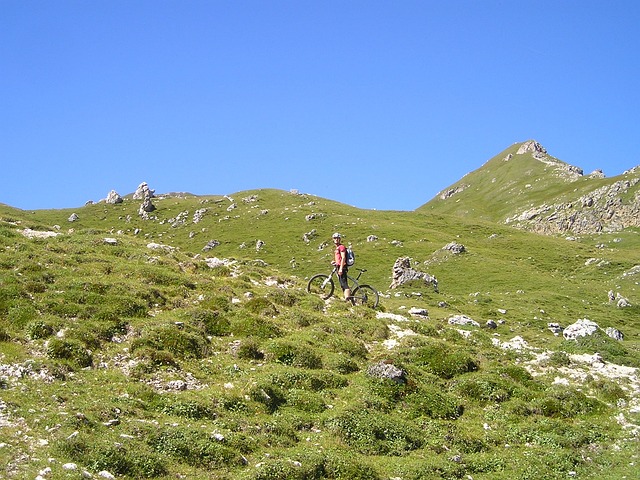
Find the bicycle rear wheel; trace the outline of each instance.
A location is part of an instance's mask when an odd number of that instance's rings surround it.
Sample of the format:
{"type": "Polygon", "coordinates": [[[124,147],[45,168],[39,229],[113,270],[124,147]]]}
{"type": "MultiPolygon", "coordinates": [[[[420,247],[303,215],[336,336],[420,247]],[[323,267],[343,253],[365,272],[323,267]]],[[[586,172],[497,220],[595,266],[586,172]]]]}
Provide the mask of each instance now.
{"type": "Polygon", "coordinates": [[[319,274],[312,276],[307,285],[307,292],[317,295],[326,300],[333,294],[335,286],[333,280],[329,275],[323,274],[319,274]]]}
{"type": "Polygon", "coordinates": [[[372,286],[366,285],[360,285],[353,290],[352,295],[353,302],[357,305],[365,305],[369,306],[373,308],[377,307],[379,302],[379,294],[372,286]]]}

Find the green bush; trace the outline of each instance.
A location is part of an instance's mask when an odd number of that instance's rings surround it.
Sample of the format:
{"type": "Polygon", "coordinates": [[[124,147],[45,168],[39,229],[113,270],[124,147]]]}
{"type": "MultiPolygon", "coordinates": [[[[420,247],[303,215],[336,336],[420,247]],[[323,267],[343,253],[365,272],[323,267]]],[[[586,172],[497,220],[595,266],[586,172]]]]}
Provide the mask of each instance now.
{"type": "Polygon", "coordinates": [[[267,299],[278,305],[288,307],[292,307],[298,302],[299,298],[299,294],[293,291],[282,289],[273,290],[267,294],[267,299]]]}
{"type": "Polygon", "coordinates": [[[135,348],[135,357],[144,360],[149,364],[141,367],[141,373],[145,372],[148,373],[154,369],[153,367],[168,366],[178,367],[178,363],[174,356],[171,352],[164,350],[157,350],[154,348],[146,346],[140,346],[135,348]]]}
{"type": "Polygon", "coordinates": [[[353,360],[349,357],[342,355],[336,357],[329,362],[328,368],[337,372],[341,374],[347,374],[354,373],[360,370],[359,365],[353,360]]]}
{"type": "Polygon", "coordinates": [[[230,334],[230,322],[224,315],[222,312],[216,310],[200,309],[196,309],[188,312],[186,315],[189,321],[196,327],[204,331],[209,335],[218,336],[225,336],[230,334]]]}
{"type": "Polygon", "coordinates": [[[298,389],[292,389],[287,392],[287,399],[286,403],[299,410],[304,412],[315,413],[322,413],[327,407],[322,397],[316,393],[298,389]]]}
{"type": "Polygon", "coordinates": [[[571,341],[564,341],[562,344],[562,349],[569,353],[584,353],[593,354],[593,352],[598,352],[606,362],[611,362],[627,364],[625,360],[628,356],[628,352],[621,342],[613,339],[601,331],[597,331],[592,335],[581,337],[571,341]]]}
{"type": "Polygon", "coordinates": [[[106,470],[116,475],[125,475],[135,478],[152,478],[166,474],[167,470],[164,459],[159,455],[147,451],[143,452],[137,447],[132,448],[119,445],[102,445],[101,448],[92,448],[86,463],[89,468],[95,471],[99,471],[106,470]]]}
{"type": "Polygon", "coordinates": [[[161,455],[167,455],[193,466],[209,468],[238,466],[242,463],[240,456],[232,449],[228,447],[222,442],[216,440],[206,433],[200,430],[191,429],[187,427],[169,427],[162,429],[155,429],[147,433],[146,439],[149,446],[157,453],[161,455]]]}
{"type": "Polygon", "coordinates": [[[7,342],[11,340],[11,337],[7,331],[4,326],[0,325],[0,342],[7,342]]]}
{"type": "Polygon", "coordinates": [[[247,338],[240,341],[239,345],[236,351],[238,358],[250,360],[259,360],[264,358],[264,353],[261,349],[260,343],[257,339],[253,338],[247,338]]]}
{"type": "Polygon", "coordinates": [[[248,311],[252,313],[265,316],[270,317],[277,315],[278,311],[275,306],[268,298],[262,297],[253,297],[244,304],[244,308],[248,311]]]}
{"type": "Polygon", "coordinates": [[[313,347],[309,345],[304,345],[290,341],[282,340],[273,340],[265,348],[266,357],[271,361],[301,368],[317,369],[322,368],[322,360],[313,347]]]}
{"type": "Polygon", "coordinates": [[[326,389],[343,388],[348,385],[348,381],[340,375],[325,371],[305,371],[293,368],[270,375],[270,382],[285,390],[294,389],[301,389],[314,391],[318,392],[326,389]]]}
{"type": "Polygon", "coordinates": [[[196,400],[179,399],[174,397],[166,400],[161,408],[161,411],[166,414],[195,420],[200,419],[206,419],[215,420],[217,416],[212,406],[204,404],[200,401],[196,400]]]}
{"type": "Polygon", "coordinates": [[[55,338],[51,338],[48,342],[47,347],[47,356],[54,359],[66,360],[74,365],[82,368],[87,367],[92,365],[92,355],[76,340],[71,340],[55,338]]]}
{"type": "Polygon", "coordinates": [[[278,408],[286,403],[286,397],[282,389],[278,386],[272,383],[263,382],[258,384],[257,384],[250,390],[249,395],[251,399],[265,406],[267,411],[271,413],[275,412],[278,408]]]}
{"type": "Polygon", "coordinates": [[[502,376],[491,374],[474,374],[474,375],[459,379],[455,384],[455,391],[468,398],[484,403],[494,402],[499,403],[510,399],[516,390],[516,387],[513,382],[502,376]]]}
{"type": "Polygon", "coordinates": [[[359,409],[347,411],[328,421],[328,426],[340,439],[359,452],[366,455],[402,455],[422,447],[424,443],[423,433],[413,424],[406,422],[396,416],[391,416],[366,409],[359,409]]]}
{"type": "Polygon", "coordinates": [[[406,397],[406,403],[412,415],[417,417],[422,416],[438,419],[447,419],[452,420],[456,419],[462,415],[464,410],[459,400],[454,396],[436,386],[428,385],[424,385],[410,395],[406,397]]]}
{"type": "Polygon", "coordinates": [[[274,323],[272,319],[259,316],[242,311],[231,318],[231,323],[230,328],[231,332],[234,336],[245,337],[252,336],[260,338],[269,338],[280,337],[282,334],[280,328],[274,323]]]}
{"type": "Polygon", "coordinates": [[[533,414],[537,414],[549,417],[574,418],[575,416],[600,412],[605,407],[603,403],[596,399],[588,396],[581,392],[573,388],[556,385],[552,387],[542,396],[531,401],[528,407],[528,411],[533,414]]]}
{"type": "Polygon", "coordinates": [[[39,319],[31,322],[26,326],[27,336],[32,339],[42,339],[47,338],[54,333],[54,328],[43,320],[39,319]]]}
{"type": "Polygon", "coordinates": [[[142,336],[134,340],[131,345],[131,351],[132,353],[141,348],[146,347],[161,351],[165,350],[180,358],[203,358],[207,353],[207,345],[205,339],[198,335],[180,329],[176,326],[172,325],[170,326],[163,326],[153,327],[143,332],[142,336]]]}
{"type": "Polygon", "coordinates": [[[478,363],[466,352],[458,350],[451,345],[441,342],[435,342],[428,345],[417,348],[405,354],[409,361],[423,367],[428,371],[444,379],[450,379],[456,376],[464,373],[476,371],[479,367],[478,363]]]}
{"type": "Polygon", "coordinates": [[[624,389],[620,385],[609,380],[603,379],[592,381],[591,385],[594,389],[596,394],[600,397],[604,399],[605,401],[614,402],[614,403],[621,399],[627,400],[628,396],[624,389]]]}
{"type": "Polygon", "coordinates": [[[329,451],[321,453],[306,451],[292,454],[289,459],[266,459],[256,471],[250,473],[247,478],[251,480],[319,480],[332,479],[365,480],[378,480],[382,478],[373,467],[360,461],[352,455],[347,455],[342,452],[329,451]]]}
{"type": "Polygon", "coordinates": [[[7,317],[8,323],[18,329],[22,329],[30,322],[38,317],[38,312],[33,304],[24,301],[14,301],[9,308],[7,317]]]}

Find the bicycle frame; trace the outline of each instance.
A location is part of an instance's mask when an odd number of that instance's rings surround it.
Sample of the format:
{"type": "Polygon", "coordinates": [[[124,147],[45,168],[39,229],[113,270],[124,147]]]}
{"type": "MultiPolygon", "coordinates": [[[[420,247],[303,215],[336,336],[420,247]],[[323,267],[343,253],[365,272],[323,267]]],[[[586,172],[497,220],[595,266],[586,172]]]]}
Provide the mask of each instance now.
{"type": "MultiPolygon", "coordinates": [[[[348,281],[349,279],[352,283],[353,284],[349,287],[353,290],[359,286],[359,282],[358,281],[363,273],[366,272],[366,269],[362,269],[358,268],[359,273],[358,273],[357,277],[354,278],[349,275],[347,275],[348,281]]],[[[323,281],[322,287],[326,287],[326,285],[334,275],[337,277],[337,267],[334,267],[331,273],[324,282],[323,281]]]]}

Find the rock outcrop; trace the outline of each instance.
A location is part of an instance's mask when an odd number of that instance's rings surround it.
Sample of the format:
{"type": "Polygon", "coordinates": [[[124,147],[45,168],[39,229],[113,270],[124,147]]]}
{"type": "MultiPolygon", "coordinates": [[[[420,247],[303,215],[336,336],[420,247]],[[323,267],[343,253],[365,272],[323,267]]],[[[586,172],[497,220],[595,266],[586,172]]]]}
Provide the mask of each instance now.
{"type": "Polygon", "coordinates": [[[123,203],[123,199],[115,190],[111,190],[107,196],[105,200],[105,203],[110,204],[118,204],[123,203]]]}
{"type": "Polygon", "coordinates": [[[615,182],[586,193],[572,201],[563,203],[545,204],[531,207],[505,219],[505,223],[520,228],[543,234],[560,234],[564,233],[585,234],[620,231],[628,227],[640,227],[640,178],[636,177],[615,182]]]}
{"type": "Polygon", "coordinates": [[[393,266],[392,273],[392,282],[389,288],[394,289],[408,282],[417,281],[423,282],[427,285],[432,285],[435,291],[438,292],[438,283],[436,277],[433,276],[425,272],[421,272],[416,270],[411,267],[411,258],[407,257],[402,257],[397,259],[393,266]]]}

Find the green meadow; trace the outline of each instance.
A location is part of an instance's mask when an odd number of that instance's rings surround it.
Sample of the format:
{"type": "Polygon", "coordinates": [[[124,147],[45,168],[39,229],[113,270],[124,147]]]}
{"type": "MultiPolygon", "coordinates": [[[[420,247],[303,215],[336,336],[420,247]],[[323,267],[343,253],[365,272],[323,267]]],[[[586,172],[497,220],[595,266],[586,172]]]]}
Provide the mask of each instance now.
{"type": "MultiPolygon", "coordinates": [[[[0,204],[0,466],[0,478],[95,479],[105,470],[117,478],[201,479],[565,479],[636,478],[638,461],[639,397],[637,370],[640,366],[639,279],[640,241],[637,229],[572,238],[538,235],[501,224],[480,196],[464,201],[485,213],[476,216],[425,205],[413,212],[363,210],[312,195],[264,189],[219,196],[169,196],[152,199],[157,208],[146,221],[138,216],[139,201],[128,198],[121,204],[94,203],[75,209],[24,211],[0,204]],[[381,295],[379,307],[351,306],[335,297],[326,302],[305,291],[310,275],[329,272],[334,230],[355,249],[363,281],[377,288],[381,295]],[[410,257],[414,268],[438,278],[439,290],[416,281],[390,290],[392,267],[399,257],[410,257]],[[548,330],[549,322],[565,327],[587,317],[602,329],[592,336],[570,341],[548,330]],[[404,372],[400,382],[370,374],[375,365],[393,365],[404,372]],[[481,326],[451,325],[448,319],[463,314],[481,326]],[[631,306],[621,308],[608,299],[609,290],[627,298],[631,306]],[[59,234],[46,238],[26,238],[24,229],[59,234]],[[455,254],[442,248],[451,241],[464,245],[465,253],[455,254]],[[614,340],[603,332],[610,326],[624,333],[623,341],[614,340]],[[580,360],[599,353],[604,363],[596,365],[580,360]],[[599,365],[617,368],[615,376],[603,375],[599,365]],[[410,308],[427,309],[428,316],[411,316],[410,308]],[[508,348],[507,343],[519,337],[526,347],[508,348]]],[[[489,195],[490,187],[474,195],[489,195]]]]}

